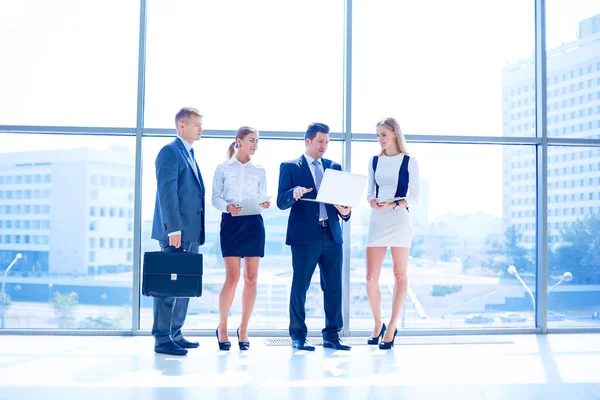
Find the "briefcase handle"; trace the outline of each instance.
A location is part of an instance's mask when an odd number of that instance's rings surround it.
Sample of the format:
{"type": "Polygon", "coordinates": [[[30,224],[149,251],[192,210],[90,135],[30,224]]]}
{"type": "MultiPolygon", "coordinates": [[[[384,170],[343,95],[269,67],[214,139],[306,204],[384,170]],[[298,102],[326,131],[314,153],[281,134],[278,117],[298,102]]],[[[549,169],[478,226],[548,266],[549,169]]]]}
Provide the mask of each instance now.
{"type": "MultiPolygon", "coordinates": [[[[183,244],[178,248],[175,249],[177,250],[173,252],[182,252],[186,253],[191,252],[191,251],[193,244],[194,243],[190,243],[189,248],[187,251],[185,248],[182,248],[184,246],[182,246],[183,244]],[[180,248],[183,249],[181,251],[180,248]]],[[[169,247],[169,244],[168,246],[165,247],[169,247]]],[[[164,248],[163,249],[164,251],[164,248]]]]}

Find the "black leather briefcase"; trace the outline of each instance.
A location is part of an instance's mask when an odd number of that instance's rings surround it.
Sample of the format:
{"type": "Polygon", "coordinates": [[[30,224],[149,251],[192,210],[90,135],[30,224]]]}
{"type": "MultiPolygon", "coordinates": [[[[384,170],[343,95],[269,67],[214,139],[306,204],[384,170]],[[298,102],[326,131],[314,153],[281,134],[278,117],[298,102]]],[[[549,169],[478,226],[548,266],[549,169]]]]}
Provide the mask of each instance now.
{"type": "Polygon", "coordinates": [[[186,252],[144,252],[143,270],[142,291],[142,295],[153,297],[200,297],[202,293],[203,258],[202,254],[198,254],[186,252]]]}

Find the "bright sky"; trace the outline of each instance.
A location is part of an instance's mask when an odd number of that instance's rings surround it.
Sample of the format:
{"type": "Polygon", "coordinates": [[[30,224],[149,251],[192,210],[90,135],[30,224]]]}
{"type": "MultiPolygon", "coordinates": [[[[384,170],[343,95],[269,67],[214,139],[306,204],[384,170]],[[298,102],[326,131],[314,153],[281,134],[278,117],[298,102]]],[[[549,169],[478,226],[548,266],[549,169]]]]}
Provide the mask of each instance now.
{"type": "MultiPolygon", "coordinates": [[[[344,82],[343,21],[344,2],[340,0],[311,0],[295,3],[278,0],[244,1],[148,0],[146,127],[171,129],[174,114],[182,105],[193,105],[205,112],[204,129],[234,129],[247,124],[261,130],[304,131],[309,122],[317,120],[328,123],[334,131],[342,131],[344,82]]],[[[375,123],[384,116],[396,116],[406,134],[502,135],[502,67],[533,55],[534,1],[437,0],[424,2],[389,0],[354,0],[352,131],[373,134],[375,123]]],[[[0,125],[48,125],[134,127],[136,117],[139,5],[136,1],[106,0],[101,2],[24,0],[0,2],[0,125]]],[[[463,213],[479,211],[501,216],[502,186],[502,146],[490,146],[410,144],[410,149],[421,165],[422,177],[430,182],[429,218],[449,212],[463,213]]],[[[575,40],[579,21],[600,13],[598,0],[547,0],[548,48],[575,40]]],[[[104,149],[117,142],[134,151],[134,138],[41,137],[6,135],[0,140],[0,152],[91,146],[104,149]]],[[[279,162],[302,154],[302,142],[262,142],[256,161],[268,167],[270,192],[275,192],[279,162]]],[[[206,140],[197,145],[198,154],[208,179],[222,158],[228,141],[206,140]]],[[[153,159],[165,139],[146,139],[144,146],[144,199],[153,198],[153,159]]],[[[352,171],[366,174],[367,159],[377,151],[377,144],[354,144],[352,171]]],[[[342,161],[340,144],[331,147],[328,157],[342,161]]],[[[144,218],[151,216],[151,202],[144,201],[144,218]]]]}

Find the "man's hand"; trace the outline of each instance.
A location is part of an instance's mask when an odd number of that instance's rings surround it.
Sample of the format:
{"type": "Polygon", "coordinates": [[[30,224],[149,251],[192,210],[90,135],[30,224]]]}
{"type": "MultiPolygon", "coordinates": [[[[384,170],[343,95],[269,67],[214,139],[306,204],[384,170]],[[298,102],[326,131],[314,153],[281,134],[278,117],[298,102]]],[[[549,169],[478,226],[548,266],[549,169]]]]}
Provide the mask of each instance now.
{"type": "Polygon", "coordinates": [[[351,207],[344,206],[338,205],[334,205],[340,214],[341,215],[345,217],[349,215],[351,211],[351,207]]]}
{"type": "Polygon", "coordinates": [[[233,216],[237,216],[243,209],[243,207],[239,207],[238,205],[231,203],[227,205],[227,211],[233,216]]]}
{"type": "Polygon", "coordinates": [[[269,201],[261,203],[258,205],[262,208],[267,209],[270,207],[271,203],[272,202],[269,201]]]}
{"type": "Polygon", "coordinates": [[[306,188],[298,186],[294,188],[293,196],[295,200],[299,200],[305,194],[312,191],[314,189],[310,188],[306,188]]]}
{"type": "Polygon", "coordinates": [[[169,236],[169,245],[174,247],[177,248],[181,247],[181,239],[182,235],[180,234],[176,234],[178,235],[173,235],[169,236]]]}

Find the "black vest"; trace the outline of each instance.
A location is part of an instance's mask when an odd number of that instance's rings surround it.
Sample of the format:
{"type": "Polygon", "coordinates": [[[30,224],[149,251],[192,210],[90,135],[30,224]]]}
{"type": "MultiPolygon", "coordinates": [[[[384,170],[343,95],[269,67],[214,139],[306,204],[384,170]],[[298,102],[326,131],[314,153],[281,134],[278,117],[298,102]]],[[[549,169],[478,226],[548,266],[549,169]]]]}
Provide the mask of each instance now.
{"type": "MultiPolygon", "coordinates": [[[[401,165],[399,171],[397,188],[394,197],[406,197],[408,191],[409,181],[408,165],[410,157],[405,154],[401,165]]],[[[375,183],[376,190],[375,197],[378,198],[379,186],[376,181],[375,177],[375,173],[377,168],[378,160],[379,156],[374,156],[373,158],[372,165],[374,173],[373,175],[375,183]]]]}

